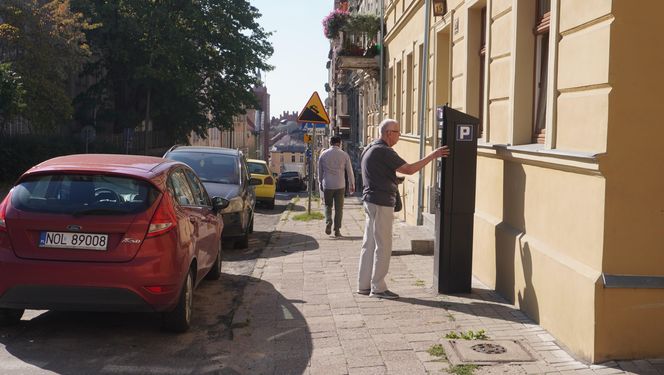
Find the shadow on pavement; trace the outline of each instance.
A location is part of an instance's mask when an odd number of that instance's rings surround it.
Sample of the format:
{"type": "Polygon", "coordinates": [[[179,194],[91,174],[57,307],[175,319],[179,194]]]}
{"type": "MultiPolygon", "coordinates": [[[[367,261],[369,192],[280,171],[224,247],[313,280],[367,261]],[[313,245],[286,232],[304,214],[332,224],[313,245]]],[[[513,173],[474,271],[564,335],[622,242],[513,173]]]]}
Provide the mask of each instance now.
{"type": "Polygon", "coordinates": [[[266,247],[261,256],[265,258],[270,258],[282,256],[298,252],[317,250],[320,247],[318,242],[315,238],[311,236],[293,232],[275,231],[270,238],[270,245],[266,247]]]}
{"type": "MultiPolygon", "coordinates": [[[[506,321],[521,323],[529,319],[521,312],[508,305],[504,305],[506,301],[495,295],[487,294],[485,290],[479,290],[473,289],[473,294],[455,294],[454,297],[460,297],[468,299],[474,299],[478,301],[461,303],[456,302],[445,299],[447,295],[437,295],[443,299],[435,300],[428,300],[402,296],[395,300],[395,302],[404,303],[436,308],[441,308],[447,311],[452,311],[479,316],[479,317],[496,318],[506,321]]],[[[435,293],[431,291],[432,295],[435,293]]]]}
{"type": "MultiPolygon", "coordinates": [[[[310,358],[311,338],[304,318],[290,301],[280,294],[271,284],[252,277],[223,274],[221,280],[203,282],[195,291],[192,329],[182,335],[160,331],[160,314],[64,312],[45,312],[16,326],[0,328],[0,347],[4,347],[2,357],[11,356],[13,360],[0,360],[0,372],[35,374],[46,373],[71,374],[225,374],[272,373],[284,367],[283,358],[288,358],[288,372],[304,373],[310,358]],[[259,311],[244,328],[233,328],[236,313],[242,303],[247,289],[252,297],[247,303],[259,311]],[[234,334],[234,330],[239,330],[241,334],[234,334]],[[293,353],[283,353],[291,349],[293,353]]],[[[33,316],[40,312],[31,311],[33,316]]]]}
{"type": "Polygon", "coordinates": [[[354,241],[363,240],[363,237],[361,236],[344,236],[342,235],[341,237],[337,237],[331,236],[331,239],[335,241],[354,241]]]}

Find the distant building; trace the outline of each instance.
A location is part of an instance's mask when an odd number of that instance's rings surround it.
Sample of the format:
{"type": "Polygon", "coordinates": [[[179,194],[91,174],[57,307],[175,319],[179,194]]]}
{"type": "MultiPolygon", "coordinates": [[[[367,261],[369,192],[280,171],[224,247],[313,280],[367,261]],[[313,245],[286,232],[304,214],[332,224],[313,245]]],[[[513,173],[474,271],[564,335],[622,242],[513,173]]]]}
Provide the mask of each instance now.
{"type": "Polygon", "coordinates": [[[270,160],[269,164],[272,171],[279,173],[289,170],[297,170],[305,174],[306,161],[305,154],[307,147],[303,140],[304,132],[301,131],[298,124],[292,120],[280,126],[283,130],[283,135],[270,149],[270,160]]]}
{"type": "Polygon", "coordinates": [[[208,129],[205,139],[192,132],[189,138],[189,144],[197,146],[204,146],[223,147],[242,150],[246,157],[262,159],[267,161],[269,158],[269,145],[270,137],[265,137],[264,134],[269,134],[270,130],[269,113],[269,105],[270,97],[266,87],[262,86],[254,87],[254,92],[261,107],[256,109],[252,108],[247,109],[245,114],[239,114],[233,117],[233,129],[208,129]]]}

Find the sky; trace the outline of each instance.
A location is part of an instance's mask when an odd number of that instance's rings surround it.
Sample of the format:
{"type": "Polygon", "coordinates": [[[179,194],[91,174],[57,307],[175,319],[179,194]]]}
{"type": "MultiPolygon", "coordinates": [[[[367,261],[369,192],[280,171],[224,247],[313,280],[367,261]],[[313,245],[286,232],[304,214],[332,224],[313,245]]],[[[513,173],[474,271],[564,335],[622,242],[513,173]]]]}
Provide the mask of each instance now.
{"type": "Polygon", "coordinates": [[[272,71],[266,73],[263,78],[270,96],[270,116],[277,117],[284,111],[301,111],[313,93],[317,91],[324,102],[326,95],[324,85],[328,79],[328,74],[325,66],[328,60],[329,42],[323,34],[322,20],[333,8],[333,0],[250,0],[251,5],[258,8],[262,16],[258,21],[264,30],[274,32],[270,39],[274,49],[274,53],[268,63],[275,67],[272,71]]]}

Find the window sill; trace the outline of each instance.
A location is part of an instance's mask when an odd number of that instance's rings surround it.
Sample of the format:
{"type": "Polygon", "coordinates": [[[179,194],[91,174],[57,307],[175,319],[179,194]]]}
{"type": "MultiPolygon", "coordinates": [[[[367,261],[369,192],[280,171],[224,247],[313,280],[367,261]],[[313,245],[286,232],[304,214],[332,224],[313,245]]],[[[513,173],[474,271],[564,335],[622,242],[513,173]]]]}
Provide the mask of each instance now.
{"type": "Polygon", "coordinates": [[[596,153],[573,151],[554,149],[548,149],[542,144],[513,145],[484,143],[478,142],[478,155],[483,156],[493,156],[502,158],[502,159],[531,164],[537,164],[558,169],[566,169],[583,170],[591,172],[599,172],[599,158],[604,153],[596,153]]]}

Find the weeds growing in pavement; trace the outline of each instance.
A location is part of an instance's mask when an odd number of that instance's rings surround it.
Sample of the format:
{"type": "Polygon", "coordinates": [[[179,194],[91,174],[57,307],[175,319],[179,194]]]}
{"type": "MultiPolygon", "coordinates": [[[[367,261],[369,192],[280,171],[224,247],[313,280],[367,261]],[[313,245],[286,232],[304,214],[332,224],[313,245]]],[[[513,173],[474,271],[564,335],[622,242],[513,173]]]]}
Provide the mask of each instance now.
{"type": "Polygon", "coordinates": [[[453,331],[446,334],[445,338],[450,339],[454,339],[475,340],[484,340],[489,339],[484,330],[480,330],[476,332],[470,330],[466,332],[458,332],[453,331]]]}
{"type": "Polygon", "coordinates": [[[293,217],[293,220],[300,221],[320,220],[324,219],[324,215],[322,213],[315,211],[310,212],[312,213],[304,213],[298,214],[293,217]]]}
{"type": "Polygon", "coordinates": [[[460,375],[472,375],[474,372],[478,367],[478,365],[468,364],[464,365],[458,365],[450,367],[449,372],[453,374],[460,375]]]}
{"type": "Polygon", "coordinates": [[[443,346],[440,344],[435,344],[430,347],[427,351],[431,356],[445,358],[446,356],[443,346]]]}

